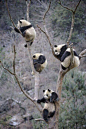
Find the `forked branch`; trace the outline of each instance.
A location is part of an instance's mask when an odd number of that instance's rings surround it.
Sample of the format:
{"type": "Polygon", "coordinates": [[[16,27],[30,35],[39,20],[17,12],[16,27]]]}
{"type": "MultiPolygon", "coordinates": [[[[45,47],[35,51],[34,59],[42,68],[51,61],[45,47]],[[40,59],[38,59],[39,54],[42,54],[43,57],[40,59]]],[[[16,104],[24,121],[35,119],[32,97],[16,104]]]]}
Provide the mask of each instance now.
{"type": "Polygon", "coordinates": [[[68,47],[69,45],[69,43],[71,39],[74,26],[74,22],[75,16],[76,11],[81,1],[82,0],[79,0],[78,4],[76,5],[75,10],[73,10],[67,7],[62,4],[61,0],[59,0],[59,4],[64,8],[65,8],[70,11],[72,12],[72,19],[70,31],[69,36],[67,42],[68,47]]]}
{"type": "Polygon", "coordinates": [[[64,8],[68,10],[73,12],[73,10],[67,7],[62,4],[61,0],[59,0],[58,3],[64,8]]]}
{"type": "Polygon", "coordinates": [[[49,42],[51,49],[53,49],[53,45],[51,43],[50,39],[48,35],[42,28],[37,25],[37,26],[46,36],[49,42]]]}
{"type": "Polygon", "coordinates": [[[7,71],[11,74],[14,75],[15,78],[18,84],[18,85],[25,96],[34,103],[36,107],[39,111],[41,114],[41,111],[34,100],[35,99],[33,99],[25,92],[21,86],[21,85],[16,74],[15,69],[15,55],[16,51],[15,50],[15,45],[14,47],[14,51],[13,49],[14,53],[13,65],[13,69],[14,73],[9,70],[10,69],[5,68],[2,62],[0,61],[1,66],[7,71]]]}
{"type": "MultiPolygon", "coordinates": [[[[53,50],[53,46],[50,40],[48,33],[46,32],[47,30],[47,28],[45,28],[45,31],[40,27],[37,25],[37,26],[46,36],[49,42],[49,44],[51,48],[52,52],[53,50]]],[[[43,17],[44,23],[45,26],[45,19],[46,15],[48,12],[50,8],[51,4],[51,0],[50,0],[48,8],[45,13],[43,17]]]]}

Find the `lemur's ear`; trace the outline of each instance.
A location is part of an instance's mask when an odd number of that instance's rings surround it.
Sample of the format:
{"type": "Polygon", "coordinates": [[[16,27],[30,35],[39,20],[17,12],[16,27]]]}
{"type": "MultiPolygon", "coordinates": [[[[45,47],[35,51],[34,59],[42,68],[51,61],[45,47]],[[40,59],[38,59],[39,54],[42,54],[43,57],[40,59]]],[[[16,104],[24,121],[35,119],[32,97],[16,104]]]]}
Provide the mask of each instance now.
{"type": "Polygon", "coordinates": [[[19,22],[22,23],[21,19],[19,22]]]}
{"type": "Polygon", "coordinates": [[[52,90],[48,89],[49,92],[52,90]]]}
{"type": "Polygon", "coordinates": [[[45,90],[42,91],[45,92],[45,90]]]}

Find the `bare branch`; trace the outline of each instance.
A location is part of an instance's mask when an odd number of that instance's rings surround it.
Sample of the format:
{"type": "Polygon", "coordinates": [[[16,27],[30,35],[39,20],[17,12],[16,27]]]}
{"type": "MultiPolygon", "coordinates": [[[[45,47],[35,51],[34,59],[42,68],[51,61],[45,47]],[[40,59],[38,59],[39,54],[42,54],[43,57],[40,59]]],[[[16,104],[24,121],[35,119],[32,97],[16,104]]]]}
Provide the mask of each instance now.
{"type": "Polygon", "coordinates": [[[86,49],[84,50],[79,54],[79,56],[80,60],[81,58],[86,57],[86,55],[83,54],[86,54],[86,49]]]}
{"type": "Polygon", "coordinates": [[[75,14],[78,7],[81,1],[82,0],[79,0],[78,4],[76,5],[75,10],[73,10],[67,7],[62,5],[61,0],[59,0],[59,4],[64,8],[65,8],[70,11],[72,12],[72,21],[70,31],[69,36],[67,42],[68,47],[69,46],[70,38],[71,40],[73,30],[74,24],[75,14]]]}
{"type": "Polygon", "coordinates": [[[26,0],[27,10],[27,21],[29,21],[29,7],[30,9],[31,0],[29,0],[29,4],[26,0]]]}
{"type": "Polygon", "coordinates": [[[79,0],[79,1],[75,8],[74,13],[75,13],[81,1],[82,0],[79,0]]]}
{"type": "Polygon", "coordinates": [[[42,28],[37,25],[37,26],[46,36],[49,42],[51,48],[53,51],[53,45],[52,45],[48,35],[42,28]]]}
{"type": "Polygon", "coordinates": [[[62,4],[61,0],[59,0],[59,2],[58,3],[64,8],[73,12],[73,10],[63,5],[62,4]]]}
{"type": "Polygon", "coordinates": [[[70,64],[69,69],[71,69],[74,64],[74,54],[73,49],[70,45],[71,55],[70,64]]]}
{"type": "Polygon", "coordinates": [[[2,62],[0,61],[1,66],[7,71],[11,74],[14,75],[16,75],[9,70],[10,69],[5,68],[2,62]]]}
{"type": "Polygon", "coordinates": [[[30,64],[32,72],[33,76],[34,75],[36,71],[35,70],[33,64],[31,51],[31,47],[28,43],[27,45],[28,51],[29,52],[28,57],[29,55],[30,64]]]}
{"type": "Polygon", "coordinates": [[[9,16],[12,23],[15,28],[16,28],[16,27],[11,17],[8,7],[7,0],[4,1],[6,1],[6,5],[9,16]]]}
{"type": "Polygon", "coordinates": [[[3,68],[11,74],[14,75],[15,78],[21,90],[26,97],[34,103],[36,107],[39,111],[41,113],[42,112],[39,108],[34,100],[35,99],[33,99],[25,92],[21,86],[21,85],[15,72],[15,46],[14,48],[14,56],[13,69],[14,73],[11,72],[11,71],[4,67],[4,66],[0,60],[0,62],[3,68]]]}
{"type": "Polygon", "coordinates": [[[15,45],[13,47],[14,54],[13,65],[13,69],[15,75],[15,60],[16,56],[15,45]]]}
{"type": "Polygon", "coordinates": [[[14,27],[18,30],[19,30],[20,34],[23,36],[21,32],[16,26],[13,21],[11,16],[10,13],[7,2],[7,0],[5,0],[8,13],[11,21],[14,27]]]}
{"type": "Polygon", "coordinates": [[[39,119],[35,119],[35,121],[44,121],[44,119],[42,118],[37,118],[39,119]]]}
{"type": "Polygon", "coordinates": [[[69,35],[67,42],[68,47],[69,45],[69,44],[72,34],[74,25],[75,13],[72,13],[72,20],[71,27],[69,35]]]}
{"type": "Polygon", "coordinates": [[[46,15],[48,12],[50,8],[51,4],[51,0],[50,0],[48,9],[47,10],[44,15],[43,20],[45,19],[46,15]]]}

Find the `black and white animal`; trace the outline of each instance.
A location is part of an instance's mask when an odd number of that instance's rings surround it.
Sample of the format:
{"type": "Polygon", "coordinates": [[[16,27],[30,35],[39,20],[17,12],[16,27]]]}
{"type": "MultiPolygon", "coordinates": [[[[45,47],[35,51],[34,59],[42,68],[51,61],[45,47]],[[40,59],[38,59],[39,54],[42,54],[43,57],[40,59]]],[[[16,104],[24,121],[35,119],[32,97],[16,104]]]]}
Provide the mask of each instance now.
{"type": "MultiPolygon", "coordinates": [[[[14,28],[15,31],[17,32],[20,33],[20,31],[21,31],[22,34],[25,39],[25,40],[27,42],[27,44],[29,43],[31,46],[36,36],[36,32],[33,26],[31,25],[31,23],[26,20],[22,19],[18,21],[17,28],[14,28]],[[18,29],[20,29],[18,30],[18,29]],[[21,30],[19,31],[19,30],[21,30]],[[18,28],[18,29],[17,28],[18,28]]],[[[27,47],[27,45],[24,46],[27,47]]]]}
{"type": "MultiPolygon", "coordinates": [[[[71,60],[71,49],[69,48],[68,47],[62,56],[61,59],[61,66],[63,70],[65,70],[70,66],[71,60]]],[[[80,65],[80,61],[79,57],[74,49],[73,50],[74,55],[73,62],[73,68],[78,67],[80,65]]]]}
{"type": "Polygon", "coordinates": [[[60,45],[54,45],[54,49],[53,49],[55,57],[59,60],[61,61],[61,58],[65,51],[66,51],[67,47],[67,45],[66,44],[62,44],[60,45]]]}
{"type": "Polygon", "coordinates": [[[33,56],[33,64],[36,71],[40,73],[47,65],[47,60],[43,54],[41,53],[35,53],[33,56]]]}
{"type": "Polygon", "coordinates": [[[44,102],[42,103],[44,103],[43,114],[43,119],[47,122],[48,122],[48,118],[50,118],[54,116],[56,110],[55,101],[57,101],[58,97],[57,93],[52,90],[48,89],[49,90],[43,90],[43,98],[42,99],[38,99],[37,102],[38,103],[44,102]]]}

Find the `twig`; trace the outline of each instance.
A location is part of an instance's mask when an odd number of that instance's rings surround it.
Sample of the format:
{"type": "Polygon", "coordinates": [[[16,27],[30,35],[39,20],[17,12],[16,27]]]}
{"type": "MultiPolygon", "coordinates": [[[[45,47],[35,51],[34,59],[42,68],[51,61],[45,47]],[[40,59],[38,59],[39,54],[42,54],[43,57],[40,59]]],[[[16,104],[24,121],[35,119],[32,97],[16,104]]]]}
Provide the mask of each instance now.
{"type": "MultiPolygon", "coordinates": [[[[37,105],[34,100],[34,99],[31,98],[22,88],[17,76],[16,73],[12,73],[11,71],[4,67],[1,61],[0,62],[3,68],[11,74],[14,75],[15,78],[21,90],[26,97],[34,103],[36,107],[39,111],[41,113],[42,112],[37,105]]],[[[14,62],[13,71],[15,71],[15,64],[14,62]]],[[[14,53],[15,53],[15,49],[14,48],[14,53]]],[[[15,56],[14,57],[15,59],[15,56]]],[[[15,60],[14,59],[14,61],[15,61],[15,60]]],[[[15,55],[15,54],[14,54],[14,55],[15,55]]]]}
{"type": "Polygon", "coordinates": [[[17,77],[16,74],[14,75],[19,86],[24,95],[35,104],[36,107],[39,111],[41,114],[41,111],[35,102],[34,99],[33,99],[23,90],[17,77]]]}
{"type": "Polygon", "coordinates": [[[66,8],[66,9],[71,11],[72,13],[72,21],[70,31],[69,36],[67,42],[68,47],[69,46],[70,38],[71,40],[73,30],[74,24],[75,14],[78,7],[81,1],[82,0],[79,0],[78,4],[76,5],[75,10],[73,10],[67,7],[62,5],[61,0],[59,0],[59,4],[64,8],[66,8]]]}
{"type": "Polygon", "coordinates": [[[16,56],[15,45],[13,47],[14,56],[13,63],[13,71],[15,75],[15,60],[16,56]]]}
{"type": "Polygon", "coordinates": [[[74,12],[75,13],[81,1],[82,0],[79,0],[78,4],[77,4],[75,9],[74,12]]]}
{"type": "Polygon", "coordinates": [[[37,118],[39,119],[35,119],[35,121],[44,121],[44,119],[42,118],[37,118]]]}
{"type": "Polygon", "coordinates": [[[19,30],[20,34],[23,36],[21,32],[15,25],[10,14],[10,12],[8,8],[7,0],[5,0],[8,13],[11,21],[14,27],[18,30],[19,30]]]}
{"type": "Polygon", "coordinates": [[[16,75],[9,70],[10,69],[5,68],[1,61],[0,62],[1,66],[7,71],[11,74],[14,75],[16,75]]]}
{"type": "Polygon", "coordinates": [[[46,15],[48,12],[50,8],[51,4],[51,0],[50,0],[48,9],[47,10],[44,15],[43,20],[45,19],[46,15]]]}
{"type": "Polygon", "coordinates": [[[81,58],[86,57],[86,55],[83,54],[86,54],[86,49],[84,50],[79,54],[79,56],[80,60],[81,58]]]}
{"type": "Polygon", "coordinates": [[[16,28],[16,27],[11,17],[8,7],[7,0],[4,1],[6,1],[6,5],[9,16],[12,23],[15,28],[16,28]]]}
{"type": "Polygon", "coordinates": [[[49,42],[51,49],[53,49],[53,45],[52,45],[48,35],[42,28],[37,25],[37,26],[46,36],[49,42]]]}
{"type": "Polygon", "coordinates": [[[58,2],[62,7],[67,9],[68,10],[72,11],[73,13],[73,10],[63,5],[62,4],[61,0],[58,1],[60,2],[58,2]]]}

